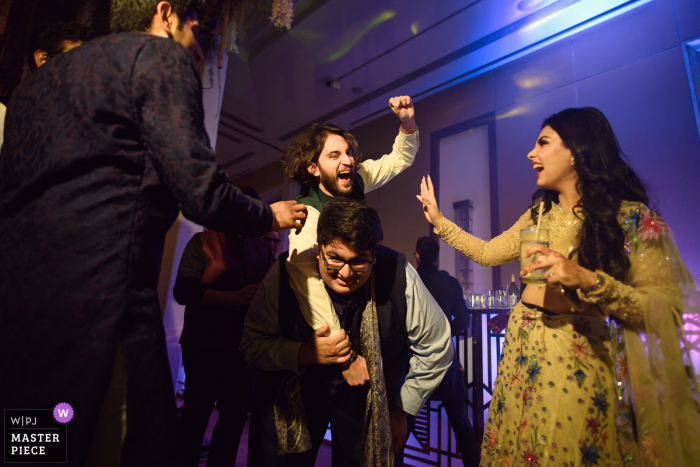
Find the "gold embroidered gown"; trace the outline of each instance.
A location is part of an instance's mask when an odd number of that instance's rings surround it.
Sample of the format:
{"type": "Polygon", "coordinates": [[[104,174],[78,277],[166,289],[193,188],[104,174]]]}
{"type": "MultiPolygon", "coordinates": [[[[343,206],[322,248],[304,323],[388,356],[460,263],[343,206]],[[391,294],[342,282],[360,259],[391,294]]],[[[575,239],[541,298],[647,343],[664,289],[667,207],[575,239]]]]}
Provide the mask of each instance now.
{"type": "MultiPolygon", "coordinates": [[[[618,218],[627,236],[625,248],[631,267],[626,282],[617,281],[602,271],[595,271],[605,279],[599,288],[589,293],[577,292],[582,302],[597,305],[592,314],[552,314],[517,303],[510,314],[482,444],[481,466],[671,466],[700,466],[700,413],[697,402],[697,381],[689,357],[689,347],[682,330],[683,317],[698,323],[698,302],[694,283],[678,255],[666,225],[643,204],[623,201],[618,218]]],[[[534,227],[529,210],[507,231],[488,242],[472,237],[444,218],[436,234],[459,251],[482,265],[497,265],[519,258],[519,229],[534,227]]],[[[550,248],[566,256],[575,248],[582,220],[553,203],[552,209],[543,216],[542,227],[550,232],[550,248]]]]}

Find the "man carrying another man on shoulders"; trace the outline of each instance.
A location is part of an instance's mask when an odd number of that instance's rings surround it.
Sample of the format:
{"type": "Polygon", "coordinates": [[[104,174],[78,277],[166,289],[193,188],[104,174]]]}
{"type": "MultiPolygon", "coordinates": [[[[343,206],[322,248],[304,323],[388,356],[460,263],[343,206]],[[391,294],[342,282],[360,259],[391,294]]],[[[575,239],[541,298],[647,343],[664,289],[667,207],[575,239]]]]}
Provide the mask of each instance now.
{"type": "Polygon", "coordinates": [[[316,270],[332,303],[332,311],[340,323],[341,331],[327,338],[325,326],[314,331],[302,315],[288,279],[286,252],[273,266],[261,285],[246,316],[241,346],[246,362],[266,371],[260,373],[254,397],[249,444],[249,465],[313,466],[327,426],[331,423],[334,466],[391,466],[407,439],[406,414],[416,415],[429,395],[442,382],[454,356],[448,320],[403,255],[378,244],[381,237],[381,224],[376,210],[362,202],[341,198],[326,204],[317,224],[318,247],[316,270]]]}
{"type": "Polygon", "coordinates": [[[389,99],[389,105],[400,122],[399,133],[396,137],[391,153],[376,160],[361,161],[362,154],[353,135],[334,125],[326,124],[313,124],[291,142],[283,159],[283,167],[290,180],[301,185],[301,191],[295,200],[306,205],[308,209],[307,227],[299,234],[289,236],[289,254],[287,266],[292,288],[307,322],[316,330],[327,324],[331,336],[340,330],[339,322],[332,310],[332,303],[325,291],[316,267],[316,225],[319,214],[327,202],[339,197],[345,197],[364,202],[365,193],[381,187],[411,165],[419,148],[419,133],[415,121],[413,102],[409,96],[398,96],[389,99]]]}

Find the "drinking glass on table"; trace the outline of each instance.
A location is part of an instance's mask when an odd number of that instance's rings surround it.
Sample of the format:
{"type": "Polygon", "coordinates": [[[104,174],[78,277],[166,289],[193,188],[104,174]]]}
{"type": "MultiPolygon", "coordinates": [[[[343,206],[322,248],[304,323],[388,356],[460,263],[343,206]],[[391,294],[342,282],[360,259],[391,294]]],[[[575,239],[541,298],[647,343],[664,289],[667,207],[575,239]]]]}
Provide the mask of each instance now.
{"type": "Polygon", "coordinates": [[[499,308],[506,308],[508,305],[506,291],[502,289],[498,289],[496,292],[496,307],[499,308]]]}

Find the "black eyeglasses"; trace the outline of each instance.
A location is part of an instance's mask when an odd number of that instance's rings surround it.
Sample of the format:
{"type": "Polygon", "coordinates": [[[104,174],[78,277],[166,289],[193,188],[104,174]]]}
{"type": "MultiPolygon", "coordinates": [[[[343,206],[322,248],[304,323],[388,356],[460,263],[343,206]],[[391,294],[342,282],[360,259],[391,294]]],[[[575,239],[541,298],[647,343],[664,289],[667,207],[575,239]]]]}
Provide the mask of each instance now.
{"type": "Polygon", "coordinates": [[[346,261],[336,258],[327,258],[321,249],[321,255],[325,265],[327,269],[332,270],[341,270],[347,263],[353,272],[365,272],[370,269],[374,259],[374,254],[371,260],[367,260],[351,259],[350,261],[346,261]]]}
{"type": "Polygon", "coordinates": [[[281,243],[281,240],[279,239],[274,238],[266,236],[264,236],[263,235],[262,240],[268,242],[272,242],[276,245],[281,243]]]}

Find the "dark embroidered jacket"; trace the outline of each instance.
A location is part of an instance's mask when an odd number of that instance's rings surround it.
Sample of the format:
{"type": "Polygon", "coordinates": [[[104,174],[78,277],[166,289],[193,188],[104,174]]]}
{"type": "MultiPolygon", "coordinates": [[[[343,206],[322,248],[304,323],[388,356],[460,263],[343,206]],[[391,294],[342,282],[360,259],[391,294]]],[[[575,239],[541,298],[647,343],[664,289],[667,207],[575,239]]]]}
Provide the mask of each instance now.
{"type": "Polygon", "coordinates": [[[245,196],[227,182],[227,175],[219,169],[204,129],[201,84],[195,62],[185,48],[173,41],[145,34],[122,33],[94,40],[52,59],[15,90],[8,109],[4,143],[0,157],[0,263],[4,270],[0,285],[0,386],[4,408],[53,408],[58,402],[72,403],[76,415],[71,422],[68,451],[72,464],[84,465],[96,417],[108,385],[118,341],[123,345],[128,373],[127,408],[127,432],[122,459],[122,465],[176,465],[176,411],[156,288],[166,232],[181,211],[190,219],[215,230],[259,237],[271,228],[270,207],[245,196]]]}

